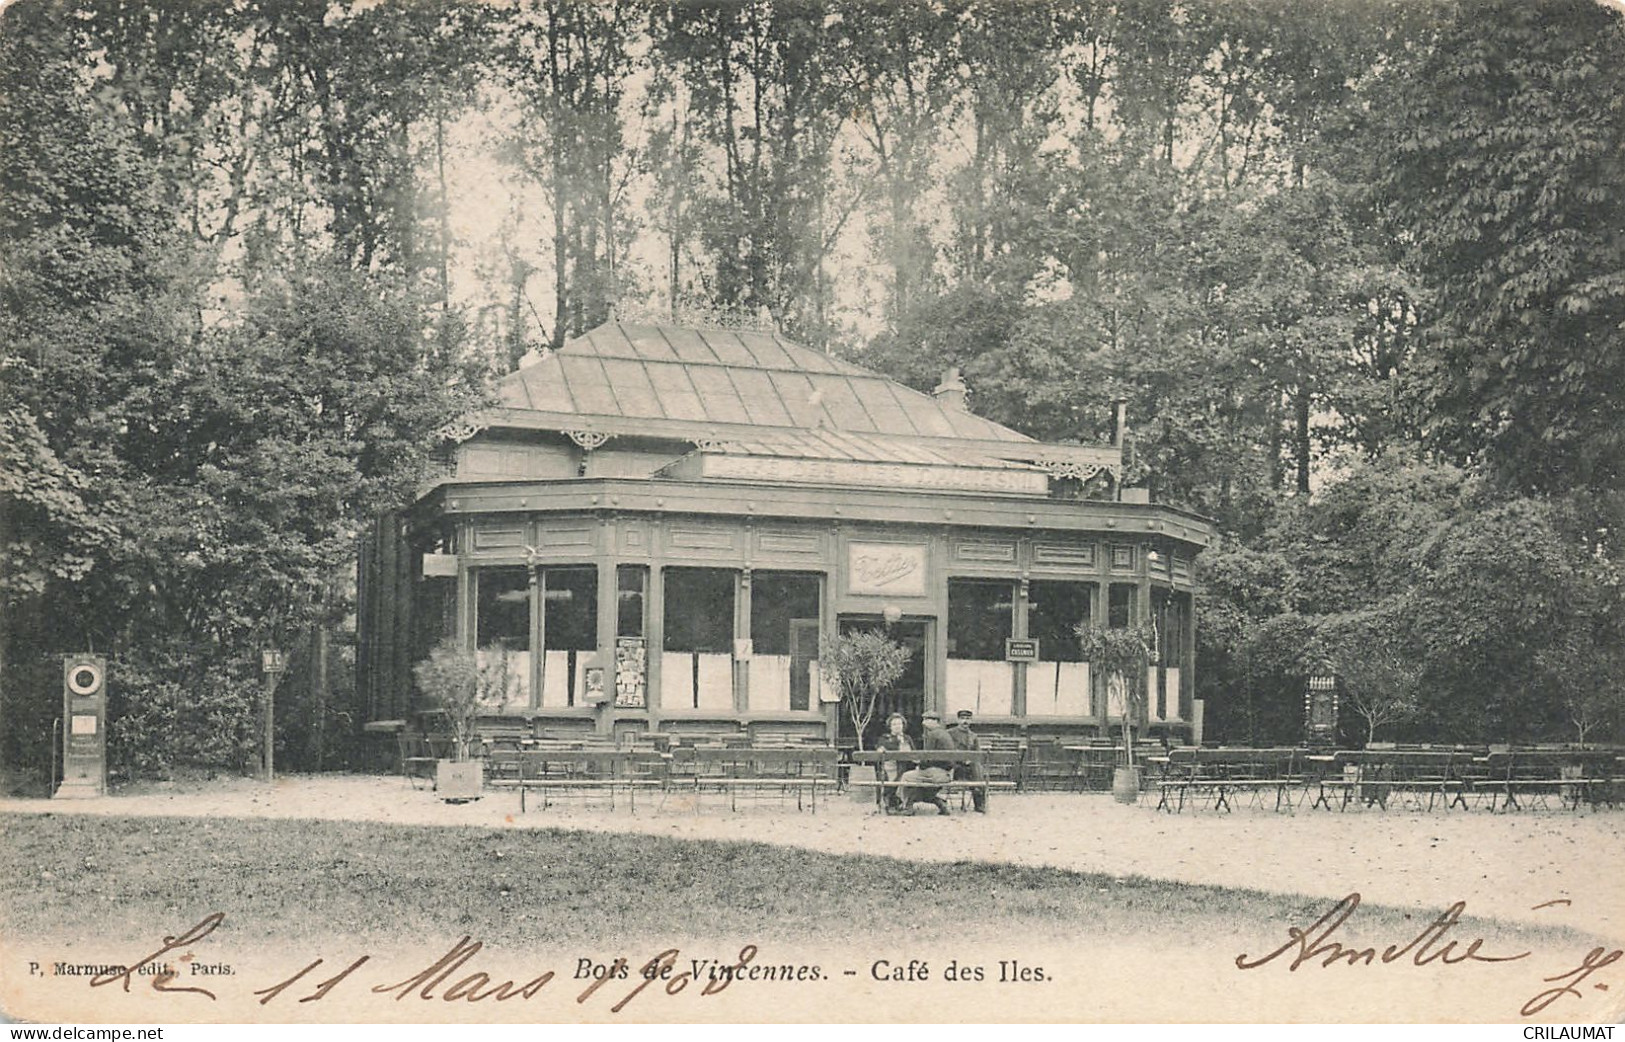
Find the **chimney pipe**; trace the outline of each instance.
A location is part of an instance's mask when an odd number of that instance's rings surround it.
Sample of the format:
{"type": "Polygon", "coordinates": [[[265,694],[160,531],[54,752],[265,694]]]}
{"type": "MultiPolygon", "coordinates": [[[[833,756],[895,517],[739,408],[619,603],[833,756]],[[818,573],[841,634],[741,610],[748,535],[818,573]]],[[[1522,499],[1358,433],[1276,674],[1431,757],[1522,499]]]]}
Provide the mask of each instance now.
{"type": "Polygon", "coordinates": [[[1123,448],[1127,427],[1127,400],[1122,398],[1113,399],[1114,412],[1112,430],[1112,445],[1119,449],[1123,448]]]}
{"type": "Polygon", "coordinates": [[[946,406],[963,411],[967,410],[968,387],[961,376],[959,367],[951,367],[943,373],[941,382],[932,392],[934,397],[946,406]]]}

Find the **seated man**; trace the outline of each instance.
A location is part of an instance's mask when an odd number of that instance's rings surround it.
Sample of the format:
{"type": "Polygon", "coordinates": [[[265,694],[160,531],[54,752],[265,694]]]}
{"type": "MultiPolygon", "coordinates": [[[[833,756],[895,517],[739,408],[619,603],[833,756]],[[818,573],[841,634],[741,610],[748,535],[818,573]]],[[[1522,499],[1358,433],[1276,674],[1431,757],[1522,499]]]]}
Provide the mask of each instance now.
{"type": "MultiPolygon", "coordinates": [[[[901,802],[905,811],[916,802],[928,802],[935,805],[940,814],[950,814],[949,807],[940,794],[940,787],[952,780],[946,766],[927,764],[918,765],[903,774],[900,781],[902,787],[901,802]]],[[[953,751],[956,746],[936,713],[923,716],[923,750],[953,751]]]]}
{"type": "MultiPolygon", "coordinates": [[[[956,748],[965,751],[972,751],[981,749],[979,737],[971,728],[974,713],[966,708],[957,712],[957,724],[948,731],[956,748]]],[[[954,778],[981,783],[987,779],[980,763],[969,763],[955,766],[954,778]]],[[[979,813],[986,813],[987,790],[981,786],[970,789],[975,811],[979,813]]]]}

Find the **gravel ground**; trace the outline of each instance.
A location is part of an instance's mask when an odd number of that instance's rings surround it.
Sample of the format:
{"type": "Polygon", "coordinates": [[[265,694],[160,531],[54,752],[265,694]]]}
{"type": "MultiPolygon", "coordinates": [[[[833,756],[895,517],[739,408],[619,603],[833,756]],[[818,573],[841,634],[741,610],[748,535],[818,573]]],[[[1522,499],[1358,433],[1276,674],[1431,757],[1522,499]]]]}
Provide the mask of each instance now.
{"type": "Polygon", "coordinates": [[[770,799],[729,811],[725,797],[707,796],[698,811],[678,798],[640,800],[637,810],[609,810],[601,799],[520,811],[517,793],[491,792],[477,802],[455,805],[393,777],[328,775],[284,777],[270,787],[240,778],[171,789],[155,788],[84,801],[2,800],[0,812],[353,820],[420,825],[474,825],[499,829],[550,827],[635,833],[693,839],[758,841],[836,853],[861,853],[924,861],[995,861],[1335,898],[1357,890],[1366,901],[1436,913],[1457,900],[1467,901],[1467,914],[1547,925],[1571,925],[1605,937],[1625,939],[1625,811],[1442,812],[1277,812],[1247,807],[1233,814],[1187,810],[1178,816],[1155,812],[1148,803],[1126,808],[1099,794],[1021,794],[994,798],[990,815],[884,817],[848,797],[824,799],[813,814],[770,799]]]}

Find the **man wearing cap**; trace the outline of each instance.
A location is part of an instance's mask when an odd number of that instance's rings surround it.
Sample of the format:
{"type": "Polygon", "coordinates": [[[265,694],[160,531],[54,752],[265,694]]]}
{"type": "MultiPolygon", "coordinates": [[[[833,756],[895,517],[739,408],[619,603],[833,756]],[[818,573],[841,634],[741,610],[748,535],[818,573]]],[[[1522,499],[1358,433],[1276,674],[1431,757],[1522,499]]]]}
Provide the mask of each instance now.
{"type": "MultiPolygon", "coordinates": [[[[955,748],[968,751],[981,749],[979,738],[971,728],[973,713],[970,709],[960,709],[957,714],[956,724],[948,731],[955,748]]],[[[985,774],[980,763],[957,764],[954,771],[956,778],[976,782],[985,782],[985,774]]],[[[976,812],[986,814],[987,791],[985,786],[971,788],[972,801],[976,812]]]]}
{"type": "MultiPolygon", "coordinates": [[[[935,805],[940,814],[950,814],[947,802],[940,796],[940,786],[949,782],[953,776],[942,765],[920,764],[903,774],[899,780],[902,787],[902,802],[905,812],[916,802],[927,802],[935,805]]],[[[927,751],[954,751],[954,742],[942,724],[941,717],[933,712],[922,716],[923,736],[922,748],[927,751]]]]}

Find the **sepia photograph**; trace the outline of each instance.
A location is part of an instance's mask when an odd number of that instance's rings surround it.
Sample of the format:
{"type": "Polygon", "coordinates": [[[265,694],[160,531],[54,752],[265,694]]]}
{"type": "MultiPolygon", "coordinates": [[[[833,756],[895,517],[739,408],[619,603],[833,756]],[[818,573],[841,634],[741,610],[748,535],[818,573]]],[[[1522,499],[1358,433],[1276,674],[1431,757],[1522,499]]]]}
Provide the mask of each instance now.
{"type": "Polygon", "coordinates": [[[14,1025],[987,1024],[1495,1024],[1541,1039],[1608,1038],[1625,1011],[1625,4],[1611,0],[13,0],[0,6],[0,1019],[14,1025]]]}

